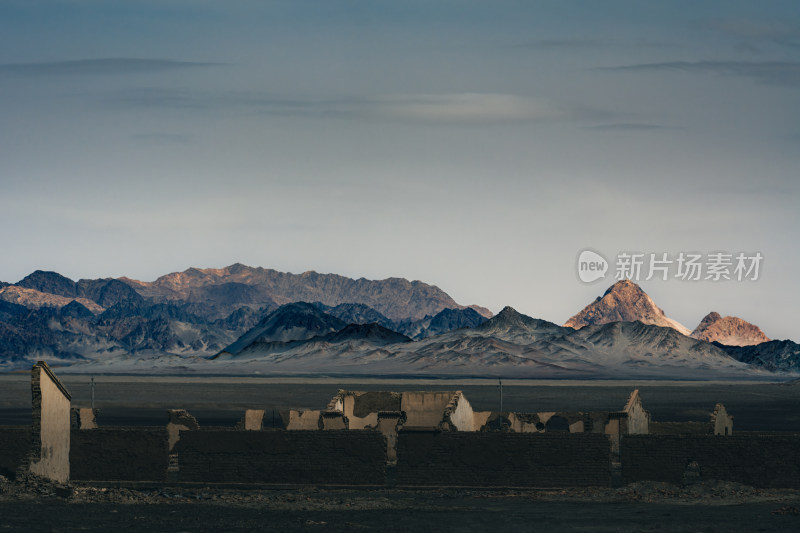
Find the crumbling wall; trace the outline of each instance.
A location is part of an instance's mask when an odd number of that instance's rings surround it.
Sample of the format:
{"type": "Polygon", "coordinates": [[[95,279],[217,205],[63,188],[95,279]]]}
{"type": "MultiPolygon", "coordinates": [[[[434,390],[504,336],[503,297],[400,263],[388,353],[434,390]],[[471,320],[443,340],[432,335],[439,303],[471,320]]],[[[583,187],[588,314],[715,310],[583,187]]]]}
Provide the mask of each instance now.
{"type": "Polygon", "coordinates": [[[550,419],[551,418],[556,415],[556,412],[538,412],[536,414],[538,418],[541,423],[546,425],[547,423],[550,419]]]}
{"type": "Polygon", "coordinates": [[[728,414],[723,404],[717,403],[710,419],[710,424],[714,435],[719,435],[728,436],[733,434],[733,417],[728,414]]]}
{"type": "Polygon", "coordinates": [[[286,424],[286,430],[317,430],[321,429],[321,423],[320,419],[321,415],[321,411],[317,410],[307,410],[303,411],[297,410],[290,410],[288,413],[288,420],[286,424]]]}
{"type": "Polygon", "coordinates": [[[0,426],[0,475],[9,478],[14,478],[17,472],[23,465],[29,453],[31,445],[31,426],[0,426]]]}
{"type": "Polygon", "coordinates": [[[622,435],[626,433],[626,415],[623,413],[610,413],[603,428],[604,430],[604,434],[610,439],[612,453],[619,454],[620,444],[622,435]]]}
{"type": "Polygon", "coordinates": [[[709,424],[706,422],[691,421],[677,422],[657,422],[651,421],[649,425],[649,434],[658,435],[709,435],[709,424]]]}
{"type": "Polygon", "coordinates": [[[756,435],[738,435],[727,437],[716,436],[668,435],[628,435],[623,437],[621,445],[622,480],[626,483],[648,480],[681,484],[689,466],[700,479],[713,479],[737,482],[757,487],[773,487],[800,488],[800,436],[756,435]]]}
{"type": "Polygon", "coordinates": [[[99,410],[90,408],[71,408],[71,429],[96,429],[97,427],[96,417],[99,410]]]}
{"type": "MultiPolygon", "coordinates": [[[[509,423],[508,430],[519,433],[535,433],[544,431],[544,425],[540,420],[538,414],[532,413],[516,413],[511,412],[507,413],[499,413],[493,416],[493,418],[500,416],[508,420],[509,423]]],[[[489,428],[499,428],[496,423],[489,428]]]]}
{"type": "Polygon", "coordinates": [[[631,394],[627,403],[623,410],[627,416],[627,430],[626,434],[649,434],[650,413],[644,409],[638,389],[635,389],[631,394]]]}
{"type": "Polygon", "coordinates": [[[443,428],[452,430],[459,431],[475,431],[474,422],[474,413],[470,404],[464,395],[459,391],[453,395],[444,412],[444,419],[443,428]],[[445,424],[448,428],[444,428],[445,424]]]}
{"type": "Polygon", "coordinates": [[[70,456],[71,478],[77,480],[110,481],[164,481],[168,467],[169,447],[168,433],[165,427],[149,428],[104,428],[89,430],[72,430],[70,456]]]}
{"type": "Polygon", "coordinates": [[[69,481],[70,425],[70,409],[71,395],[45,362],[41,361],[32,367],[31,376],[32,404],[33,409],[31,449],[26,468],[33,474],[59,482],[69,481]]]}
{"type": "Polygon", "coordinates": [[[453,397],[454,392],[403,392],[401,400],[401,410],[406,413],[406,427],[414,427],[437,428],[443,421],[445,409],[453,397]]]}
{"type": "Polygon", "coordinates": [[[649,422],[649,433],[661,435],[717,435],[728,436],[733,434],[733,416],[729,415],[723,405],[718,403],[707,421],[702,422],[698,421],[668,422],[649,422]]]}
{"type": "Polygon", "coordinates": [[[473,412],[473,427],[475,431],[481,431],[488,422],[493,413],[490,411],[482,411],[478,412],[473,412]]]}
{"type": "Polygon", "coordinates": [[[397,458],[397,443],[398,433],[405,419],[402,412],[382,412],[378,414],[378,429],[384,437],[386,446],[386,460],[388,464],[396,464],[397,458]]]}
{"type": "Polygon", "coordinates": [[[321,429],[326,431],[337,430],[344,430],[348,429],[348,421],[342,413],[338,412],[323,412],[320,417],[321,429]]]}
{"type": "Polygon", "coordinates": [[[382,391],[374,392],[352,391],[341,390],[329,401],[326,413],[338,412],[343,415],[347,428],[351,430],[377,429],[379,422],[379,413],[398,412],[405,413],[405,424],[410,427],[443,428],[449,430],[474,431],[484,424],[490,413],[480,415],[476,426],[475,416],[469,403],[463,393],[450,391],[430,392],[419,391],[398,393],[382,391]]]}
{"type": "Polygon", "coordinates": [[[378,411],[381,405],[374,405],[374,411],[370,411],[368,405],[371,403],[376,403],[380,404],[382,402],[371,402],[380,393],[347,393],[342,400],[343,408],[341,412],[348,419],[348,429],[358,430],[377,427],[378,421],[378,411]],[[362,400],[361,396],[368,396],[362,400]]]}
{"type": "Polygon", "coordinates": [[[243,417],[236,426],[239,429],[250,431],[259,431],[263,429],[263,423],[265,412],[265,410],[246,409],[243,417]]]}
{"type": "Polygon", "coordinates": [[[608,417],[608,413],[558,412],[519,413],[510,412],[506,413],[489,413],[482,425],[475,429],[485,431],[509,431],[517,433],[536,433],[557,432],[580,433],[588,432],[603,433],[608,417]]]}
{"type": "Polygon", "coordinates": [[[333,396],[325,410],[328,411],[334,411],[343,412],[344,406],[343,399],[347,391],[340,389],[337,394],[333,396]]]}
{"type": "Polygon", "coordinates": [[[597,434],[544,433],[536,434],[501,432],[441,432],[429,430],[402,430],[398,437],[397,484],[409,486],[421,485],[436,486],[498,486],[543,487],[588,486],[610,486],[611,476],[609,440],[604,436],[597,434]]]}
{"type": "Polygon", "coordinates": [[[180,432],[190,430],[198,430],[199,426],[196,419],[184,409],[173,409],[167,411],[168,421],[166,428],[168,436],[169,450],[172,451],[181,437],[180,432]]]}
{"type": "Polygon", "coordinates": [[[376,431],[270,431],[254,432],[223,430],[201,430],[184,433],[176,448],[179,458],[179,480],[193,482],[216,482],[284,484],[383,485],[385,481],[385,446],[383,434],[376,431]]]}
{"type": "Polygon", "coordinates": [[[374,392],[352,391],[340,390],[328,405],[327,412],[337,412],[343,414],[347,428],[352,430],[375,429],[378,425],[378,412],[400,411],[400,393],[380,391],[374,392]]]}
{"type": "Polygon", "coordinates": [[[374,392],[355,392],[349,393],[352,400],[348,407],[347,403],[343,411],[347,417],[353,416],[361,418],[365,417],[373,413],[399,411],[401,408],[401,393],[382,391],[376,391],[374,392]]]}

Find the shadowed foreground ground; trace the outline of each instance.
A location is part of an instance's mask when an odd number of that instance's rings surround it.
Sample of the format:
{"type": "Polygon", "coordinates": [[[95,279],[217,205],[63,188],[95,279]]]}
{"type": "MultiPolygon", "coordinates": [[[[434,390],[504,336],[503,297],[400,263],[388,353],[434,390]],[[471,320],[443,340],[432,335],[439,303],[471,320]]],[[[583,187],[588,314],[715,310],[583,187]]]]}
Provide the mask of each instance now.
{"type": "Polygon", "coordinates": [[[23,492],[13,491],[7,484],[5,495],[0,494],[0,531],[85,531],[126,530],[155,532],[164,531],[519,531],[745,532],[800,531],[800,491],[763,491],[728,483],[697,487],[681,488],[663,484],[647,484],[615,489],[584,489],[551,491],[477,490],[442,489],[436,490],[329,490],[323,489],[239,490],[204,488],[107,489],[87,486],[76,487],[68,498],[60,498],[40,488],[23,492]]]}

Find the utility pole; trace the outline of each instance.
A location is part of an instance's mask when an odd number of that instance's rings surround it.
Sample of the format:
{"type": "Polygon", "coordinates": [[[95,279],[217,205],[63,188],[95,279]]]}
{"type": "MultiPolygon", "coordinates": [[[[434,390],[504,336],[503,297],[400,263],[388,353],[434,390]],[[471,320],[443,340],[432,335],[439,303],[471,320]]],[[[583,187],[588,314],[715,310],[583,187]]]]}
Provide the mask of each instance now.
{"type": "Polygon", "coordinates": [[[94,376],[91,376],[90,387],[91,385],[91,407],[93,411],[95,407],[95,383],[94,376]]]}
{"type": "Polygon", "coordinates": [[[499,392],[500,396],[500,412],[503,412],[503,395],[502,380],[498,379],[499,392]]]}

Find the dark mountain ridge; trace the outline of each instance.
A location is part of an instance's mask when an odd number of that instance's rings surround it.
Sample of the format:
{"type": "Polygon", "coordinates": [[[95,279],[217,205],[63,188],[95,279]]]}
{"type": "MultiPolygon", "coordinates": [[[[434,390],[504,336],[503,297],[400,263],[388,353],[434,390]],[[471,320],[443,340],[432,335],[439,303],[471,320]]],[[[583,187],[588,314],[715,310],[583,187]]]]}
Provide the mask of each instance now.
{"type": "Polygon", "coordinates": [[[126,302],[135,303],[140,305],[144,303],[144,299],[128,285],[118,280],[110,278],[93,280],[83,279],[76,282],[56,272],[36,270],[15,284],[17,286],[68,298],[86,298],[95,302],[102,307],[109,307],[119,303],[126,302]]]}
{"type": "Polygon", "coordinates": [[[348,324],[363,324],[376,323],[381,325],[386,328],[396,330],[396,323],[385,316],[381,313],[365,304],[357,303],[343,303],[336,306],[328,306],[320,302],[314,302],[313,305],[325,313],[336,317],[348,324]]]}
{"type": "Polygon", "coordinates": [[[48,271],[36,270],[15,284],[22,287],[36,290],[42,292],[73,298],[77,297],[76,283],[72,280],[56,272],[48,271]]]}
{"type": "Polygon", "coordinates": [[[447,308],[432,316],[426,316],[424,319],[412,321],[405,321],[396,324],[393,329],[416,340],[448,332],[456,329],[476,327],[487,321],[487,318],[481,315],[471,308],[457,309],[451,309],[447,308]]]}
{"type": "Polygon", "coordinates": [[[317,306],[304,302],[297,302],[284,305],[266,316],[251,329],[229,346],[225,348],[226,352],[235,355],[251,345],[278,342],[285,342],[305,340],[339,331],[347,325],[344,321],[321,311],[317,306]]]}
{"type": "Polygon", "coordinates": [[[408,337],[375,323],[369,323],[367,324],[349,324],[339,331],[320,337],[319,341],[323,342],[336,343],[351,341],[368,341],[374,344],[382,345],[411,342],[413,340],[408,337]]]}
{"type": "Polygon", "coordinates": [[[800,344],[787,340],[773,340],[754,345],[738,346],[727,345],[717,342],[712,343],[723,350],[736,360],[772,371],[789,372],[800,372],[800,344]]]}

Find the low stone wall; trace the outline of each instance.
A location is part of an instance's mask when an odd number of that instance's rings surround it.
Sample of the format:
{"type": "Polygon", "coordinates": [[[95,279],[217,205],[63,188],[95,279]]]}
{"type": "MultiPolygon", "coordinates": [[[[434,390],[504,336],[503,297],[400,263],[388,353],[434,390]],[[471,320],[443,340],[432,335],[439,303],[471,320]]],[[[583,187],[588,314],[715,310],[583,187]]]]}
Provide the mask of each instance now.
{"type": "Polygon", "coordinates": [[[110,428],[71,431],[70,466],[72,480],[115,481],[165,481],[168,464],[168,437],[166,427],[155,428],[110,428]]]}
{"type": "Polygon", "coordinates": [[[680,484],[689,478],[700,479],[714,479],[738,482],[757,487],[800,488],[800,436],[752,435],[714,436],[686,435],[630,435],[622,437],[621,450],[622,479],[624,483],[648,480],[680,484]]]}
{"type": "Polygon", "coordinates": [[[241,431],[200,429],[196,431],[182,431],[176,447],[179,467],[178,477],[179,481],[204,482],[344,485],[383,485],[386,481],[385,472],[386,456],[384,436],[380,433],[371,431],[241,431]]]}
{"type": "Polygon", "coordinates": [[[556,433],[533,434],[497,432],[468,433],[406,430],[399,433],[397,449],[397,485],[512,486],[531,487],[611,486],[610,441],[605,435],[556,433]]]}
{"type": "Polygon", "coordinates": [[[31,446],[32,430],[31,426],[0,426],[0,475],[11,479],[15,478],[17,469],[23,465],[27,456],[31,446]]]}

